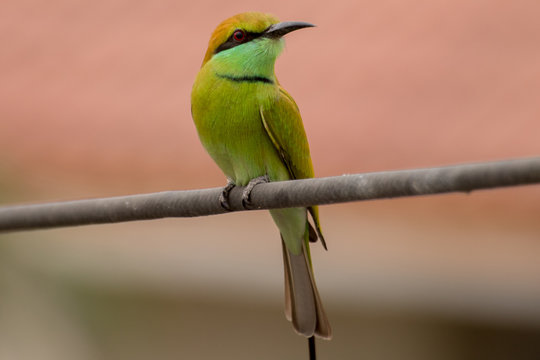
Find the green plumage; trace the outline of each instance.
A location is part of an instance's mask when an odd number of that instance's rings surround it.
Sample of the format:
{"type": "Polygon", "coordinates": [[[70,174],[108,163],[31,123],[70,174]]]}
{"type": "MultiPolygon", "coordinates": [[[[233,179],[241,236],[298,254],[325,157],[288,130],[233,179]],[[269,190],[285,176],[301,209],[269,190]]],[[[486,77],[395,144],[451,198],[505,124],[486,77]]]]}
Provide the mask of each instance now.
{"type": "MultiPolygon", "coordinates": [[[[192,92],[192,115],[202,144],[230,182],[243,187],[252,179],[266,175],[272,181],[279,181],[314,177],[307,139],[298,108],[291,96],[279,85],[274,73],[274,64],[283,47],[283,39],[257,35],[278,22],[275,18],[256,13],[248,13],[228,20],[218,27],[211,41],[205,60],[194,84],[192,92]],[[240,29],[257,38],[216,53],[212,53],[225,41],[231,41],[232,33],[240,29]]],[[[292,294],[293,311],[291,315],[295,323],[295,307],[305,309],[306,315],[299,314],[295,324],[296,330],[307,336],[312,335],[321,324],[317,324],[315,313],[323,313],[310,268],[304,274],[296,275],[294,269],[297,263],[309,263],[309,228],[306,208],[290,208],[269,211],[279,229],[289,255],[293,260],[289,259],[289,270],[286,262],[286,282],[288,271],[294,273],[288,277],[294,292],[295,286],[308,296],[292,294]],[[306,260],[294,260],[297,256],[306,260]],[[310,317],[309,321],[302,320],[310,317]]],[[[321,239],[317,208],[313,206],[310,210],[321,239]]],[[[323,326],[329,329],[320,332],[322,337],[330,337],[329,328],[325,317],[323,326]]]]}

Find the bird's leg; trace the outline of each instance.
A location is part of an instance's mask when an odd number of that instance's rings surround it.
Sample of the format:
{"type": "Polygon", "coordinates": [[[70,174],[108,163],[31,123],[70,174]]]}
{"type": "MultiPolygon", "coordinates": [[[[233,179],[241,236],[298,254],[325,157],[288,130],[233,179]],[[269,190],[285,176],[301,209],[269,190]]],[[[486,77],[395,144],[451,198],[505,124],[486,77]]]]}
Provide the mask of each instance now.
{"type": "Polygon", "coordinates": [[[250,209],[252,208],[251,197],[251,193],[255,186],[260,184],[267,183],[270,181],[268,175],[265,175],[258,177],[251,180],[250,181],[244,190],[242,194],[242,204],[245,210],[246,209],[250,209]]]}
{"type": "Polygon", "coordinates": [[[232,210],[229,201],[229,196],[231,191],[236,185],[235,183],[230,180],[228,180],[227,185],[223,188],[221,193],[219,197],[220,204],[225,210],[230,211],[232,210]]]}

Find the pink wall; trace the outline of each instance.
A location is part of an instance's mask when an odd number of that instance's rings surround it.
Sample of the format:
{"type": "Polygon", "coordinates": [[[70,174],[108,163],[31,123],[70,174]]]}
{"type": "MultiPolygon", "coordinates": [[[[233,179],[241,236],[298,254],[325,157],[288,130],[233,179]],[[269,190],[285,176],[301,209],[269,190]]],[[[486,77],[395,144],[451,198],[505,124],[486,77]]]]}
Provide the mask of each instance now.
{"type": "Polygon", "coordinates": [[[210,33],[221,20],[235,13],[255,8],[272,12],[284,20],[305,20],[319,26],[288,35],[288,47],[276,65],[279,79],[299,103],[310,140],[316,172],[320,176],[538,155],[540,151],[539,133],[540,55],[540,3],[533,1],[495,2],[491,1],[342,1],[322,2],[315,6],[306,0],[254,6],[252,1],[240,1],[233,5],[220,1],[201,1],[184,4],[178,1],[149,2],[144,5],[122,0],[75,3],[57,0],[46,2],[31,0],[6,2],[0,12],[3,50],[0,62],[0,166],[48,193],[54,186],[97,187],[110,192],[210,186],[223,184],[223,177],[200,146],[191,120],[189,106],[190,89],[204,53],[210,33]]]}

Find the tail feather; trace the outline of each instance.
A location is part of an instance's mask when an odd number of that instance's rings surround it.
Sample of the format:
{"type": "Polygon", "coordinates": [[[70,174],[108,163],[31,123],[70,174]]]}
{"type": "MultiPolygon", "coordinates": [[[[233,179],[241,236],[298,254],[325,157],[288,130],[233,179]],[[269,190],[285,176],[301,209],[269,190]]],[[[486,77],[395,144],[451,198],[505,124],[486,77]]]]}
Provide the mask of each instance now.
{"type": "Polygon", "coordinates": [[[285,273],[285,313],[288,320],[292,322],[295,329],[299,334],[309,337],[314,335],[326,339],[331,339],[331,329],[320,299],[306,252],[303,244],[303,246],[301,254],[295,255],[290,252],[283,242],[283,253],[285,273]]]}
{"type": "Polygon", "coordinates": [[[292,302],[293,302],[292,298],[292,294],[291,287],[292,289],[291,278],[290,263],[289,261],[288,252],[284,243],[282,239],[283,252],[284,272],[285,294],[285,316],[288,321],[292,322],[292,306],[293,308],[292,302]]]}

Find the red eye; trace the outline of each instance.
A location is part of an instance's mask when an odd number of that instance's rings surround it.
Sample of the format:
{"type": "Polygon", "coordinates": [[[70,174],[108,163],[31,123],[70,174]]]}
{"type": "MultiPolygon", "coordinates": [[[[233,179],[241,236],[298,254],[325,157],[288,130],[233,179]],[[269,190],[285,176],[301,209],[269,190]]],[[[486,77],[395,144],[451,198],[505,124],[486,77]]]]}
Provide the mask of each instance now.
{"type": "Polygon", "coordinates": [[[236,42],[240,42],[244,41],[244,40],[246,36],[245,32],[242,30],[236,30],[233,34],[233,38],[236,42]]]}

